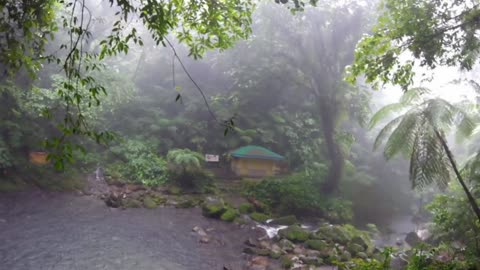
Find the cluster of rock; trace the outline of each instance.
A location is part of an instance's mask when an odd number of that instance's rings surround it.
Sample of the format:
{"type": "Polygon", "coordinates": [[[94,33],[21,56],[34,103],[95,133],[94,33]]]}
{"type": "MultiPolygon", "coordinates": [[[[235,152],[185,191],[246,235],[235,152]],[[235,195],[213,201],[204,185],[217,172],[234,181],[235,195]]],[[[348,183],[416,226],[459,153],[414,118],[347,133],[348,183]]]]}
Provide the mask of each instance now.
{"type": "MultiPolygon", "coordinates": [[[[271,260],[278,261],[283,269],[325,269],[321,266],[331,265],[335,265],[341,262],[349,262],[355,258],[365,260],[372,258],[379,260],[383,260],[383,256],[379,250],[375,248],[367,233],[356,229],[348,225],[343,226],[339,225],[323,224],[315,230],[307,230],[298,225],[292,225],[278,231],[278,235],[271,239],[266,240],[248,239],[245,243],[244,253],[250,254],[255,258],[259,256],[267,257],[271,260]]],[[[251,269],[260,270],[268,269],[264,264],[258,265],[251,263],[251,269]]]]}
{"type": "Polygon", "coordinates": [[[182,195],[180,190],[175,187],[151,189],[141,185],[128,184],[121,186],[110,186],[110,193],[104,194],[102,198],[109,207],[116,208],[147,208],[152,209],[161,206],[168,206],[180,208],[189,208],[194,207],[202,203],[202,198],[191,195],[182,195]]]}

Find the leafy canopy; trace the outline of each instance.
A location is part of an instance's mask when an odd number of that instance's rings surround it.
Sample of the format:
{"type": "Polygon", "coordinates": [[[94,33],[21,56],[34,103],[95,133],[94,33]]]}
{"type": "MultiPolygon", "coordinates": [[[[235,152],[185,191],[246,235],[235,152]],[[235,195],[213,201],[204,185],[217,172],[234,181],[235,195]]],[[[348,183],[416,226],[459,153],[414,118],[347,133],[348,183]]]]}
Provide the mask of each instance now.
{"type": "Polygon", "coordinates": [[[347,79],[351,82],[355,82],[356,78],[361,75],[365,75],[365,80],[376,88],[382,84],[389,83],[400,85],[405,91],[412,85],[414,74],[413,66],[418,65],[433,68],[439,65],[458,66],[469,71],[477,61],[480,48],[480,39],[476,33],[480,26],[480,11],[478,1],[474,0],[382,0],[380,6],[380,15],[370,35],[366,35],[358,44],[355,53],[355,61],[348,69],[349,74],[347,79]]]}

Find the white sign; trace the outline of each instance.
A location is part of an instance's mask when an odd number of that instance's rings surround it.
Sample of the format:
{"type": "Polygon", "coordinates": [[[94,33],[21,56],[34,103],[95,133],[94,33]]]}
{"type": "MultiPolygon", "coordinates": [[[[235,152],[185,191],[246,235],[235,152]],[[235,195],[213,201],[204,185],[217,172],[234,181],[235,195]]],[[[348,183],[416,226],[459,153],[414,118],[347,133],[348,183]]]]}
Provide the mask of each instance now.
{"type": "Polygon", "coordinates": [[[205,161],[208,162],[219,162],[219,155],[206,154],[205,157],[205,161]]]}

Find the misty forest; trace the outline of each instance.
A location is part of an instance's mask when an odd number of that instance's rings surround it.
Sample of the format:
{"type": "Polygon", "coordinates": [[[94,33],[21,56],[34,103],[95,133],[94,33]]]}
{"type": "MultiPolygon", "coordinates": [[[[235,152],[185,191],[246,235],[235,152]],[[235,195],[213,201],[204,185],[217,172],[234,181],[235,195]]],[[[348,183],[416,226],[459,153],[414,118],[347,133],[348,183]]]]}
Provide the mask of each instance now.
{"type": "Polygon", "coordinates": [[[319,270],[455,270],[480,269],[480,80],[480,0],[101,0],[0,0],[0,270],[122,269],[127,270],[242,270],[306,269],[319,270]]]}

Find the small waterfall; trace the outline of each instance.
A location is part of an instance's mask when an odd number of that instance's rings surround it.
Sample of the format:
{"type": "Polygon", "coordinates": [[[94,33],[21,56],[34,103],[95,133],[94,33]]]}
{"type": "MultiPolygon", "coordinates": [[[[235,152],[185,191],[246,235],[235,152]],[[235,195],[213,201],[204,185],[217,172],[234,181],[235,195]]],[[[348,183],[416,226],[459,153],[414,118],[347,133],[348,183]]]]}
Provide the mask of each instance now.
{"type": "Polygon", "coordinates": [[[95,171],[95,180],[101,182],[105,181],[104,176],[104,172],[102,167],[98,166],[97,167],[95,171]]]}

